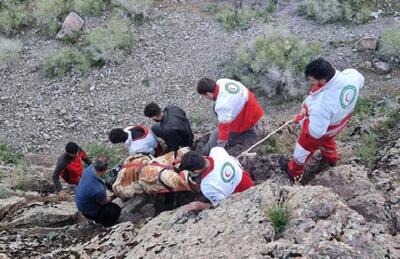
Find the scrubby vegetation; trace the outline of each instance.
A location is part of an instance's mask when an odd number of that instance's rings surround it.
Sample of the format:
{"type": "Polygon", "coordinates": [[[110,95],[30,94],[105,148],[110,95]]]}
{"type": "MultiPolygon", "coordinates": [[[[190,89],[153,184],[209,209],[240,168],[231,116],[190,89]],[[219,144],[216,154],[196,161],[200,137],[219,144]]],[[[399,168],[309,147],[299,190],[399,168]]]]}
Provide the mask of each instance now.
{"type": "Polygon", "coordinates": [[[379,42],[379,54],[384,60],[389,61],[393,61],[392,59],[396,58],[400,61],[400,30],[398,29],[386,29],[383,33],[379,42]]]}
{"type": "Polygon", "coordinates": [[[273,153],[277,154],[279,153],[283,153],[287,152],[286,148],[279,138],[278,137],[272,136],[272,137],[265,141],[260,147],[260,152],[263,154],[269,154],[273,153]]]}
{"type": "Polygon", "coordinates": [[[118,18],[114,17],[110,22],[107,28],[100,28],[100,27],[92,29],[88,32],[85,38],[87,46],[86,48],[90,54],[92,60],[96,63],[102,63],[112,61],[120,61],[123,56],[123,50],[131,49],[133,46],[133,34],[129,27],[129,23],[126,19],[118,18]]]}
{"type": "Polygon", "coordinates": [[[4,69],[5,68],[16,59],[18,55],[22,48],[22,42],[18,40],[13,40],[7,39],[0,37],[0,69],[4,69]]]}
{"type": "Polygon", "coordinates": [[[260,11],[247,7],[236,9],[232,6],[226,6],[214,4],[210,4],[206,6],[206,11],[210,14],[216,17],[218,21],[222,23],[225,28],[229,31],[239,28],[242,29],[247,29],[249,26],[252,20],[257,19],[261,19],[267,21],[276,8],[277,1],[271,1],[269,5],[264,10],[260,11]]]}
{"type": "Polygon", "coordinates": [[[74,11],[75,11],[81,15],[96,15],[96,16],[100,15],[105,7],[106,1],[104,0],[74,0],[74,5],[73,7],[74,11]]]}
{"type": "Polygon", "coordinates": [[[375,165],[376,159],[377,145],[376,140],[374,135],[370,134],[363,134],[360,139],[360,143],[358,149],[358,153],[362,161],[365,162],[371,169],[375,165]]]}
{"type": "Polygon", "coordinates": [[[38,25],[42,27],[46,35],[54,36],[58,32],[61,27],[63,20],[73,8],[73,1],[57,0],[37,0],[36,5],[34,9],[34,15],[38,25]]]}
{"type": "Polygon", "coordinates": [[[380,9],[394,9],[399,3],[394,0],[388,0],[384,1],[376,0],[368,0],[364,1],[356,0],[304,0],[300,8],[301,13],[315,20],[320,23],[346,22],[351,23],[365,23],[369,21],[372,17],[370,12],[380,9]]]}
{"type": "Polygon", "coordinates": [[[8,188],[4,186],[0,186],[0,199],[4,199],[8,198],[11,194],[9,189],[8,188]]]}
{"type": "Polygon", "coordinates": [[[120,163],[122,159],[126,158],[127,155],[125,150],[118,146],[113,146],[105,144],[101,142],[90,142],[85,145],[84,146],[83,148],[87,153],[89,157],[94,158],[99,155],[104,155],[108,156],[111,162],[110,163],[112,167],[119,164],[120,163]]]}
{"type": "Polygon", "coordinates": [[[9,145],[1,141],[0,142],[0,163],[10,164],[19,165],[25,163],[24,156],[9,145]]]}
{"type": "MultiPolygon", "coordinates": [[[[308,43],[296,36],[277,31],[267,32],[262,35],[257,37],[236,51],[236,57],[233,63],[224,66],[224,71],[227,77],[238,78],[247,86],[254,89],[260,89],[269,96],[278,95],[286,97],[293,97],[303,90],[299,88],[300,83],[296,82],[301,74],[302,74],[306,64],[310,62],[312,58],[318,55],[321,51],[321,45],[318,43],[308,43]]],[[[303,76],[300,81],[304,81],[303,76]]]]}
{"type": "Polygon", "coordinates": [[[112,0],[113,4],[118,7],[123,13],[128,15],[134,22],[139,24],[143,22],[149,15],[151,8],[155,1],[151,0],[112,0]]]}
{"type": "Polygon", "coordinates": [[[277,233],[283,231],[285,227],[289,224],[290,220],[290,217],[288,209],[284,204],[275,204],[268,208],[266,212],[267,218],[271,221],[274,228],[277,233]]]}
{"type": "Polygon", "coordinates": [[[88,32],[84,37],[84,42],[82,46],[79,45],[75,47],[68,46],[49,54],[43,60],[43,65],[46,76],[53,77],[61,76],[69,72],[76,72],[84,74],[88,71],[91,66],[101,66],[110,61],[117,62],[121,60],[126,49],[130,49],[133,45],[133,35],[129,27],[129,22],[125,19],[114,17],[110,22],[107,28],[98,27],[90,30],[88,32]]]}
{"type": "Polygon", "coordinates": [[[91,64],[87,54],[78,50],[77,48],[73,47],[64,47],[63,49],[54,51],[47,56],[43,59],[43,64],[44,70],[47,76],[52,77],[62,76],[68,72],[72,71],[73,72],[77,72],[85,74],[89,69],[91,64]]]}
{"type": "Polygon", "coordinates": [[[6,1],[0,1],[0,31],[7,33],[11,33],[13,31],[21,28],[28,25],[31,22],[32,18],[29,11],[28,6],[29,1],[19,0],[10,0],[6,1]]]}

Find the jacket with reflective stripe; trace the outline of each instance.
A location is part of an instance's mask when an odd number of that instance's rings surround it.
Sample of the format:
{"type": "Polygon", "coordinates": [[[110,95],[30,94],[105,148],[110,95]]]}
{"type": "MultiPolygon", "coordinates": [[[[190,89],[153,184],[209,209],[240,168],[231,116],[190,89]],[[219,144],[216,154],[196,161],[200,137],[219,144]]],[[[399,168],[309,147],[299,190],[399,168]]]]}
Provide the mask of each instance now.
{"type": "Polygon", "coordinates": [[[157,139],[154,135],[148,128],[140,126],[131,126],[124,129],[124,131],[128,133],[128,138],[126,141],[124,145],[128,148],[128,151],[130,155],[137,153],[146,153],[154,155],[156,149],[158,145],[157,139]],[[132,135],[130,129],[134,128],[135,127],[140,127],[144,130],[144,135],[138,138],[132,139],[132,135]]]}
{"type": "Polygon", "coordinates": [[[257,123],[264,113],[262,108],[257,101],[253,93],[247,89],[244,85],[236,81],[228,79],[220,79],[216,82],[217,88],[214,94],[215,96],[215,108],[214,108],[218,118],[219,126],[218,124],[219,134],[218,139],[220,140],[227,141],[229,137],[229,132],[234,132],[238,133],[243,132],[253,127],[257,123]]]}
{"type": "Polygon", "coordinates": [[[349,119],[350,119],[358,98],[360,89],[363,87],[364,81],[364,77],[359,72],[354,69],[348,69],[341,72],[337,71],[334,77],[323,86],[319,88],[313,89],[303,103],[303,107],[306,114],[305,118],[300,122],[303,126],[304,120],[309,119],[308,130],[311,136],[316,139],[319,139],[323,137],[332,137],[336,135],[346,126],[349,119]]]}

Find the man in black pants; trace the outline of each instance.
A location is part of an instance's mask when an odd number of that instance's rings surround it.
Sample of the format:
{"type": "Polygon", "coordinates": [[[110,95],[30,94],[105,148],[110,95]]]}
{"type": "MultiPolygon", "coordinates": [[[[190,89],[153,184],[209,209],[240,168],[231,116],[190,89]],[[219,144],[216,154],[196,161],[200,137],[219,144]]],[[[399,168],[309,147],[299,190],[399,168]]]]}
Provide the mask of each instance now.
{"type": "Polygon", "coordinates": [[[103,178],[109,166],[108,158],[105,156],[98,156],[95,160],[93,164],[88,167],[85,171],[76,190],[76,205],[79,211],[87,218],[106,227],[114,225],[120,217],[121,209],[118,205],[111,202],[116,196],[114,195],[107,197],[105,183],[103,178]]]}
{"type": "MultiPolygon", "coordinates": [[[[152,126],[152,131],[159,137],[164,140],[168,148],[168,151],[175,151],[182,147],[192,147],[194,138],[189,121],[186,116],[186,113],[180,108],[176,106],[166,106],[163,111],[156,103],[153,102],[146,105],[144,111],[144,115],[160,124],[152,126]]],[[[174,209],[180,202],[182,198],[191,194],[187,192],[175,193],[170,192],[165,194],[157,195],[155,202],[156,206],[156,214],[160,213],[161,211],[174,209]]]]}
{"type": "Polygon", "coordinates": [[[168,147],[168,151],[174,151],[182,147],[191,147],[193,144],[193,134],[191,128],[190,123],[186,116],[186,113],[180,108],[176,106],[168,106],[162,110],[155,102],[145,105],[144,114],[145,116],[152,119],[157,122],[159,122],[159,125],[154,125],[151,130],[159,137],[165,141],[168,147]]]}

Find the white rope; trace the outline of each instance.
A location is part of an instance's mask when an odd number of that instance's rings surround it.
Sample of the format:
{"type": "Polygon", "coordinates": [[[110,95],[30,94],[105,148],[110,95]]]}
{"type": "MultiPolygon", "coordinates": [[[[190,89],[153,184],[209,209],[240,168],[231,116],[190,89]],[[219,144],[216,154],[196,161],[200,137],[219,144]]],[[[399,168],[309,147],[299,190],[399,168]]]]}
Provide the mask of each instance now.
{"type": "Polygon", "coordinates": [[[251,155],[248,152],[259,145],[265,141],[273,135],[291,123],[295,121],[293,119],[288,121],[278,128],[270,133],[265,137],[259,141],[243,152],[238,156],[236,157],[239,158],[245,155],[251,155]]]}

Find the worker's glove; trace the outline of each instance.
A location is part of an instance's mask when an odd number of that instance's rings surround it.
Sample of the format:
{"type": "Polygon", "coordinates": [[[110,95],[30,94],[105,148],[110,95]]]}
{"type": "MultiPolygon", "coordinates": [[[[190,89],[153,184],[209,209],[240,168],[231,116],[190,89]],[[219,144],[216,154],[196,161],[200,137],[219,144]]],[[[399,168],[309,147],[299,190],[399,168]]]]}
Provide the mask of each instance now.
{"type": "Polygon", "coordinates": [[[218,140],[217,141],[217,145],[215,146],[220,147],[225,148],[225,147],[227,143],[226,141],[218,140]]]}
{"type": "Polygon", "coordinates": [[[299,123],[304,117],[304,115],[302,114],[297,114],[299,115],[295,115],[294,120],[294,122],[299,123]]]}

